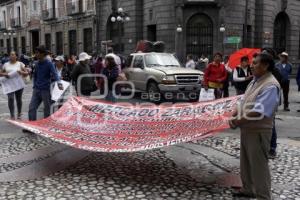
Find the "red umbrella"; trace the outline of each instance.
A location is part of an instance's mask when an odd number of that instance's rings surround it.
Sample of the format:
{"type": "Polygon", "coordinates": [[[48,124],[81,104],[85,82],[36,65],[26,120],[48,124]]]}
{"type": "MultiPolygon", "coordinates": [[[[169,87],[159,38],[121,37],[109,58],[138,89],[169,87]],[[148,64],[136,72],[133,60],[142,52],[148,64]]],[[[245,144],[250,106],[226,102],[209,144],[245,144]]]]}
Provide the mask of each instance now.
{"type": "Polygon", "coordinates": [[[244,48],[242,49],[241,49],[237,51],[230,56],[229,62],[229,66],[233,69],[237,67],[239,65],[240,65],[241,58],[245,56],[248,56],[250,62],[252,62],[253,56],[256,53],[260,53],[261,51],[261,49],[248,48],[244,48]]]}

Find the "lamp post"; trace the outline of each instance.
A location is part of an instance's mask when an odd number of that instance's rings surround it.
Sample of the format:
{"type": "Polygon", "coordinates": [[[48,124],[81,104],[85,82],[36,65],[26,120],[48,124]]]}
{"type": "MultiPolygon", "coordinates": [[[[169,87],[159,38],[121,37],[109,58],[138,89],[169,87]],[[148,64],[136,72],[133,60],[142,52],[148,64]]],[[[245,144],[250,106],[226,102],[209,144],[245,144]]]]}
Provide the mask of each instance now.
{"type": "Polygon", "coordinates": [[[222,54],[224,55],[225,52],[224,39],[226,28],[224,24],[221,24],[220,29],[220,31],[222,35],[222,54]]]}
{"type": "Polygon", "coordinates": [[[177,25],[175,36],[175,52],[177,57],[181,62],[182,57],[181,59],[181,55],[178,54],[180,54],[179,51],[179,46],[180,36],[183,30],[181,26],[182,25],[177,25]]]}
{"type": "Polygon", "coordinates": [[[122,26],[125,22],[129,22],[131,20],[129,16],[126,12],[124,12],[123,8],[118,8],[118,10],[117,11],[112,13],[110,19],[112,23],[117,23],[118,27],[118,49],[119,53],[121,53],[122,45],[122,26]]]}
{"type": "MultiPolygon", "coordinates": [[[[4,36],[8,36],[9,38],[9,44],[7,44],[8,50],[8,54],[9,52],[10,54],[9,50],[10,52],[12,49],[12,44],[11,46],[12,40],[12,36],[16,36],[16,34],[15,30],[10,27],[7,28],[7,29],[3,31],[4,36]]],[[[15,48],[14,50],[17,51],[15,48]]]]}

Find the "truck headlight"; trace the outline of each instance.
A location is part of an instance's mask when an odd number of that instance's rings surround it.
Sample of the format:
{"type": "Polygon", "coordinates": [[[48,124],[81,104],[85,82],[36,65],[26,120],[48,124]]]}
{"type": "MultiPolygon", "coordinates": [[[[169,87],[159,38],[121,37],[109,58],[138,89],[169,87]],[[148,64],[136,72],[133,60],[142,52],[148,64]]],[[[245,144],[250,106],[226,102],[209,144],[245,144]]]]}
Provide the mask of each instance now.
{"type": "Polygon", "coordinates": [[[164,76],[162,80],[162,83],[165,84],[176,84],[176,81],[175,76],[171,75],[173,76],[164,76]]]}

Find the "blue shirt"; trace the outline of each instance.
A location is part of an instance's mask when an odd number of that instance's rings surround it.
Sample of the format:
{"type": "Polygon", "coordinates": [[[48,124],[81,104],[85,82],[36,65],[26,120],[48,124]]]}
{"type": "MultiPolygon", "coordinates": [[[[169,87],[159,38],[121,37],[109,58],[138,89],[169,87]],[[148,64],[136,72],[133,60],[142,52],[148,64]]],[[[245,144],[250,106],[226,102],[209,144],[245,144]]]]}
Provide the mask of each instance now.
{"type": "Polygon", "coordinates": [[[284,64],[280,62],[276,64],[276,67],[280,70],[282,77],[282,81],[286,81],[290,80],[290,76],[292,72],[292,65],[289,63],[284,64]],[[285,64],[285,68],[284,66],[285,64]]]}
{"type": "Polygon", "coordinates": [[[264,115],[264,116],[269,118],[272,117],[277,108],[277,107],[279,104],[280,99],[279,94],[279,88],[278,88],[274,85],[273,85],[264,89],[256,98],[254,107],[251,111],[256,112],[264,115]]]}
{"type": "Polygon", "coordinates": [[[50,90],[51,78],[52,76],[56,82],[60,80],[58,76],[57,72],[53,63],[46,59],[43,61],[38,61],[36,64],[34,76],[34,83],[33,87],[34,89],[45,90],[50,90]]]}

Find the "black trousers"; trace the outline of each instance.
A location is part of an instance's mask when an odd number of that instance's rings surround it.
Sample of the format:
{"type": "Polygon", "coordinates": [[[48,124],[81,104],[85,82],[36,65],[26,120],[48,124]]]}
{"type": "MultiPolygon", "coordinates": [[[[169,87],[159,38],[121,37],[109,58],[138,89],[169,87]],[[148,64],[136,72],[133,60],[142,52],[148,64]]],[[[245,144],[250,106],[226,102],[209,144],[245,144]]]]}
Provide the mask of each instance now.
{"type": "Polygon", "coordinates": [[[290,82],[289,80],[287,81],[282,82],[281,87],[282,87],[284,102],[284,108],[289,108],[289,94],[290,86],[290,82]]]}
{"type": "Polygon", "coordinates": [[[15,99],[16,99],[18,114],[19,116],[22,112],[22,99],[23,89],[17,91],[16,92],[10,93],[6,96],[8,96],[8,105],[10,112],[10,114],[11,118],[15,118],[15,99]]]}

